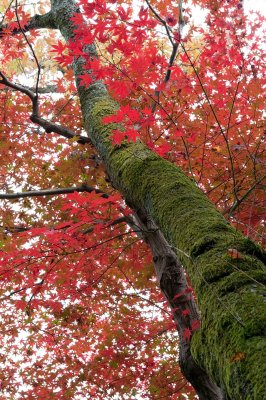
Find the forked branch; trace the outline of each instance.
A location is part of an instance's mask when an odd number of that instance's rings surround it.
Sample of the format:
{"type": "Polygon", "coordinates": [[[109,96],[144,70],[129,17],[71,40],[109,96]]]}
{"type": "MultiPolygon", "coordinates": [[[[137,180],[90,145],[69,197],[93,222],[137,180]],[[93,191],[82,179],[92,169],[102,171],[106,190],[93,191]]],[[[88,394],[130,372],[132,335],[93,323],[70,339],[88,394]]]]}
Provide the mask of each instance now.
{"type": "Polygon", "coordinates": [[[54,132],[63,137],[70,139],[77,139],[76,141],[81,144],[87,144],[85,143],[92,144],[88,137],[77,134],[71,130],[63,126],[54,123],[50,121],[46,120],[40,116],[39,111],[38,95],[29,89],[21,85],[11,82],[1,71],[0,73],[1,78],[0,83],[4,85],[22,93],[26,95],[31,99],[32,105],[32,113],[30,117],[30,120],[35,123],[42,127],[48,133],[54,132]]]}

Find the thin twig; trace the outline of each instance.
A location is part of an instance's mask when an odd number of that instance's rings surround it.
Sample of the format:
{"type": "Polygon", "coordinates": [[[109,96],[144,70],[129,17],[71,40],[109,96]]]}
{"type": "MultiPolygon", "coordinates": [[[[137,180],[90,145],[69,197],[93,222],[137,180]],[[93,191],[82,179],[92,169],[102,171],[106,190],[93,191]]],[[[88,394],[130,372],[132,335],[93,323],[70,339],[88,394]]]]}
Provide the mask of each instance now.
{"type": "Polygon", "coordinates": [[[15,5],[15,13],[17,22],[24,38],[26,42],[29,47],[34,59],[37,66],[37,75],[35,91],[36,97],[38,97],[38,89],[41,71],[41,68],[37,57],[35,53],[34,49],[32,45],[29,41],[20,23],[18,12],[17,8],[18,6],[17,0],[16,0],[15,5]]]}
{"type": "Polygon", "coordinates": [[[197,70],[188,53],[183,43],[181,43],[181,46],[185,54],[188,59],[191,66],[192,67],[195,74],[201,87],[205,97],[213,115],[221,133],[225,141],[228,153],[230,165],[231,167],[231,172],[233,183],[233,191],[236,201],[238,200],[238,196],[236,190],[237,186],[235,178],[233,159],[228,140],[215,111],[207,93],[200,77],[197,70]]]}
{"type": "MultiPolygon", "coordinates": [[[[178,42],[174,41],[172,36],[171,33],[171,29],[163,18],[161,18],[159,14],[157,12],[151,5],[148,0],[145,0],[148,6],[156,18],[160,23],[164,25],[166,32],[167,36],[169,39],[172,46],[172,52],[170,57],[168,66],[166,74],[164,79],[163,81],[165,85],[170,79],[171,75],[171,67],[173,66],[176,56],[182,35],[182,31],[185,24],[183,16],[182,5],[182,0],[179,1],[179,15],[178,32],[179,40],[178,42]]],[[[156,90],[155,92],[155,96],[158,102],[154,102],[152,108],[152,112],[154,113],[155,112],[157,103],[159,103],[159,96],[161,92],[161,90],[156,90]]]]}
{"type": "Polygon", "coordinates": [[[238,92],[240,81],[241,80],[238,80],[236,88],[233,99],[232,105],[230,111],[228,122],[228,124],[226,130],[226,136],[228,140],[228,136],[229,130],[231,128],[230,125],[231,120],[233,112],[234,105],[236,100],[236,97],[238,92]]]}
{"type": "Polygon", "coordinates": [[[248,197],[255,188],[258,185],[266,178],[266,174],[264,174],[261,178],[256,181],[246,192],[243,196],[234,203],[229,212],[229,215],[227,216],[231,217],[233,212],[234,212],[239,205],[248,197]]]}

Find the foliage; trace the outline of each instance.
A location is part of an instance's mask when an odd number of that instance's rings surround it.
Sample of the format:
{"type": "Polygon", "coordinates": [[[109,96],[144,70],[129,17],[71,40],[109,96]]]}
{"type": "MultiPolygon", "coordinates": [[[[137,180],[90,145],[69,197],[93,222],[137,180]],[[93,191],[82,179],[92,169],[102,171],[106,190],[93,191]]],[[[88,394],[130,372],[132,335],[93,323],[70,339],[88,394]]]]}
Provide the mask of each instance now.
{"type": "MultiPolygon", "coordinates": [[[[142,1],[137,4],[120,0],[78,1],[82,11],[71,18],[76,31],[72,41],[65,43],[55,30],[29,29],[30,17],[50,11],[46,1],[22,1],[1,1],[2,28],[0,34],[1,62],[0,100],[1,192],[24,192],[49,188],[94,187],[97,191],[50,196],[26,197],[2,201],[1,216],[1,287],[2,313],[0,317],[1,331],[1,387],[3,398],[12,399],[82,399],[86,398],[101,399],[196,399],[193,390],[182,376],[176,362],[178,341],[171,313],[156,283],[150,253],[140,237],[140,228],[127,224],[132,212],[110,183],[103,164],[92,145],[79,143],[80,135],[86,137],[71,64],[73,60],[84,57],[83,70],[76,84],[86,88],[99,79],[105,83],[111,95],[119,104],[116,113],[105,117],[102,122],[115,125],[111,138],[114,147],[141,141],[156,153],[182,168],[229,220],[248,237],[265,245],[265,115],[264,104],[266,83],[265,68],[265,46],[262,42],[263,18],[257,13],[245,14],[241,0],[225,1],[195,0],[191,2],[157,1],[142,1]],[[70,139],[58,135],[42,125],[33,124],[34,99],[20,87],[11,84],[21,85],[37,96],[40,116],[47,122],[67,127],[70,139]],[[84,45],[95,43],[99,57],[89,57],[84,51],[84,45]],[[198,12],[196,6],[205,9],[199,22],[193,21],[193,13],[198,12]]],[[[242,256],[237,250],[229,248],[228,253],[233,260],[242,256]]]]}

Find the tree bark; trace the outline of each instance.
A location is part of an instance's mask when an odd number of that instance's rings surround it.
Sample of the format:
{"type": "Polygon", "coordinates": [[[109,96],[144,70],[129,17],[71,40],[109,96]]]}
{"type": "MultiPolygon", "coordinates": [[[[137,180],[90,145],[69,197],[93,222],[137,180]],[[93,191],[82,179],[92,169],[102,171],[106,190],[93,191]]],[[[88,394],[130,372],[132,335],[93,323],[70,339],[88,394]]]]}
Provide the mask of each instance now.
{"type": "Polygon", "coordinates": [[[200,319],[200,315],[186,278],[184,270],[177,256],[168,243],[161,232],[152,219],[143,212],[138,211],[138,215],[134,218],[138,227],[142,230],[144,239],[149,246],[152,252],[155,270],[159,285],[170,305],[179,335],[179,362],[182,372],[186,378],[193,386],[197,393],[199,400],[221,400],[225,399],[224,393],[215,383],[211,377],[198,365],[191,354],[190,347],[191,336],[194,334],[193,323],[198,323],[200,319]]]}
{"type": "MultiPolygon", "coordinates": [[[[140,142],[113,146],[109,139],[115,124],[102,124],[102,118],[115,112],[118,106],[110,97],[102,81],[96,81],[88,88],[79,85],[79,78],[76,78],[85,127],[93,144],[102,158],[112,183],[122,194],[129,205],[136,213],[148,216],[159,229],[164,239],[165,259],[154,259],[161,287],[172,307],[175,294],[179,292],[180,260],[188,274],[197,298],[201,319],[201,329],[194,333],[188,351],[198,376],[197,382],[192,382],[197,389],[201,399],[261,400],[266,398],[265,350],[266,346],[265,331],[266,324],[265,283],[266,279],[265,266],[265,256],[259,247],[234,229],[215,208],[208,199],[180,169],[154,153],[140,142]],[[205,384],[204,380],[206,376],[215,381],[225,394],[222,394],[215,384],[208,394],[199,391],[205,384]],[[232,249],[237,250],[238,257],[232,258],[232,249]]],[[[53,21],[49,25],[58,27],[66,40],[73,38],[73,28],[70,18],[73,12],[78,11],[73,0],[51,0],[53,21]]],[[[73,65],[76,77],[84,72],[82,58],[78,58],[73,65]]],[[[97,57],[94,45],[88,45],[86,49],[90,57],[97,57]]],[[[189,364],[183,365],[181,356],[181,367],[184,372],[190,368],[189,364]]]]}

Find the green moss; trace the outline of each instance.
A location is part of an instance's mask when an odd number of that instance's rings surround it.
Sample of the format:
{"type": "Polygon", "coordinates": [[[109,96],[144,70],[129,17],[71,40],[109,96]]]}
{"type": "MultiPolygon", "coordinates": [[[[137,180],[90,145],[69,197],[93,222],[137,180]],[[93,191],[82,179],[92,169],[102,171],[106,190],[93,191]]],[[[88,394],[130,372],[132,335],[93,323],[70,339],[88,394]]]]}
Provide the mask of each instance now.
{"type": "Polygon", "coordinates": [[[265,382],[265,351],[266,347],[265,330],[266,325],[265,302],[261,301],[258,305],[258,293],[260,293],[263,301],[263,292],[261,287],[253,285],[253,291],[246,286],[222,298],[217,302],[219,294],[210,287],[203,300],[202,304],[208,311],[204,313],[201,331],[196,333],[193,338],[191,347],[193,356],[214,376],[216,380],[222,383],[230,397],[229,398],[234,400],[251,399],[255,400],[263,399],[266,393],[261,382],[265,382]]]}

